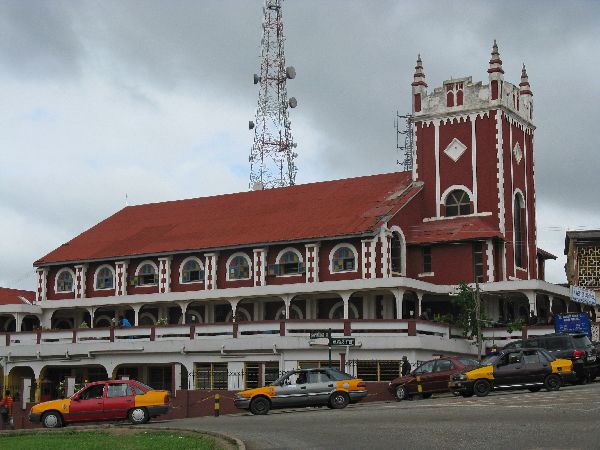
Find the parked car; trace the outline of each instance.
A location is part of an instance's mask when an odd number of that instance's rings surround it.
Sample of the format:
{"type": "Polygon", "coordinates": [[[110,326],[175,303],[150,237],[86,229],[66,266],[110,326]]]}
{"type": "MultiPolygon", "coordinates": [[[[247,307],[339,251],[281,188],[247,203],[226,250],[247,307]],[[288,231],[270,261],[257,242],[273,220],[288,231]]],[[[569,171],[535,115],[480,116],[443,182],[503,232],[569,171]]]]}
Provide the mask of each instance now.
{"type": "Polygon", "coordinates": [[[350,403],[358,402],[368,394],[365,383],[361,380],[332,368],[301,369],[288,372],[268,386],[242,391],[235,396],[234,403],[237,408],[248,410],[257,416],[267,414],[270,409],[315,406],[326,406],[336,409],[344,408],[350,403]]]}
{"type": "Polygon", "coordinates": [[[160,390],[155,390],[135,380],[119,380],[117,381],[102,381],[89,384],[69,398],[45,402],[34,405],[31,409],[29,417],[31,422],[40,423],[46,428],[58,428],[69,423],[88,421],[98,421],[128,419],[133,424],[142,424],[148,422],[150,418],[169,412],[170,395],[168,391],[160,390]]]}
{"type": "Polygon", "coordinates": [[[479,367],[454,374],[450,377],[449,388],[453,393],[468,397],[475,395],[482,397],[488,395],[491,390],[498,389],[528,389],[534,393],[545,387],[548,391],[558,390],[565,381],[572,380],[575,376],[573,369],[573,362],[568,359],[557,359],[544,350],[537,348],[522,348],[520,349],[504,349],[496,355],[492,355],[483,360],[479,367]]]}
{"type": "Polygon", "coordinates": [[[475,359],[462,357],[441,357],[441,358],[424,362],[408,375],[397,378],[390,382],[388,389],[396,398],[399,401],[410,398],[415,395],[420,395],[424,398],[429,398],[434,392],[448,392],[448,379],[453,374],[478,365],[478,363],[475,359]]]}
{"type": "Polygon", "coordinates": [[[600,364],[600,352],[594,347],[589,338],[585,333],[554,333],[545,335],[532,337],[522,341],[522,347],[534,348],[535,347],[547,350],[550,354],[556,358],[562,358],[569,359],[573,362],[574,370],[576,374],[576,381],[581,382],[591,381],[599,374],[600,364]]]}

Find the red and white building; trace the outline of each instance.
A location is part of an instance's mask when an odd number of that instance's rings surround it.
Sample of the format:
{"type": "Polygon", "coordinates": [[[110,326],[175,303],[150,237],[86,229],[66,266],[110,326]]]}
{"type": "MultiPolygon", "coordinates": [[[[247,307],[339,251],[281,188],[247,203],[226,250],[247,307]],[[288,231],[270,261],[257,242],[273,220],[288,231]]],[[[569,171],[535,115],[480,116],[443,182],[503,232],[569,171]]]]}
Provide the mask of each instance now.
{"type": "MultiPolygon", "coordinates": [[[[131,375],[151,384],[166,383],[173,388],[188,384],[190,388],[236,388],[261,382],[278,371],[327,360],[327,346],[309,339],[309,330],[333,329],[334,335],[355,337],[357,346],[334,348],[335,362],[358,361],[350,368],[364,377],[369,370],[379,378],[396,370],[403,354],[415,362],[439,353],[474,354],[474,347],[447,324],[420,319],[453,313],[452,296],[458,283],[480,281],[487,316],[498,322],[527,317],[533,310],[543,323],[551,310],[556,313],[579,307],[569,302],[569,289],[544,281],[544,260],[555,257],[537,248],[535,194],[533,97],[524,66],[518,86],[507,82],[495,42],[485,84],[466,77],[444,81],[442,86],[429,91],[420,57],[417,62],[412,89],[415,143],[412,172],[399,172],[218,196],[127,207],[36,261],[37,286],[31,303],[0,306],[0,329],[6,336],[0,342],[6,385],[11,377],[26,374],[41,382],[67,374],[82,377],[131,375]],[[124,315],[134,327],[111,328],[112,320],[124,315]],[[246,373],[244,380],[217,376],[221,371],[246,373]]],[[[509,336],[502,328],[486,330],[488,337],[502,340],[509,336]]]]}

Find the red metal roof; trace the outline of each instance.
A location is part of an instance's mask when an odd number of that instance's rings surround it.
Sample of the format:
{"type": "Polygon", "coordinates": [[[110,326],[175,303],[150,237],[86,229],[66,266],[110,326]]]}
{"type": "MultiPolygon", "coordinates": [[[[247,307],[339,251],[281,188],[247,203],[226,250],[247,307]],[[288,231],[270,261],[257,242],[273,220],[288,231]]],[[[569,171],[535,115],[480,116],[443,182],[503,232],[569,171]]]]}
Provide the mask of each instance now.
{"type": "Polygon", "coordinates": [[[387,220],[389,214],[396,211],[412,198],[422,186],[411,184],[411,172],[394,173],[314,183],[289,187],[126,207],[35,262],[36,266],[61,262],[93,260],[192,250],[206,250],[228,247],[259,245],[265,243],[296,241],[341,236],[372,234],[387,220]]]}
{"type": "Polygon", "coordinates": [[[468,216],[463,217],[457,217],[450,219],[434,220],[418,224],[405,231],[407,243],[414,244],[424,244],[442,242],[468,240],[483,239],[496,237],[502,238],[495,220],[492,216],[482,216],[478,217],[468,216]]]}
{"type": "Polygon", "coordinates": [[[0,287],[0,305],[17,304],[28,304],[21,297],[25,298],[27,301],[32,302],[35,298],[35,293],[32,291],[21,290],[8,288],[4,288],[0,287]]]}

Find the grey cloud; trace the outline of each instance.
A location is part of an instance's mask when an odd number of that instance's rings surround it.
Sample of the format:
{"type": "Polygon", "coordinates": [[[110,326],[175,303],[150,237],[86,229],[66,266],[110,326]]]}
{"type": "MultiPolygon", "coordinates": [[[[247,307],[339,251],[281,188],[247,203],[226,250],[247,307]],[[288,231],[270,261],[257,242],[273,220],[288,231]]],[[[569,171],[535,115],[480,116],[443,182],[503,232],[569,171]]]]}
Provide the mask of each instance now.
{"type": "MultiPolygon", "coordinates": [[[[51,119],[37,141],[11,135],[5,160],[31,165],[28,176],[47,187],[53,180],[44,170],[54,168],[57,157],[70,160],[82,175],[73,180],[84,185],[88,177],[97,196],[105,179],[116,185],[122,173],[115,174],[110,163],[114,158],[124,167],[139,167],[127,186],[109,186],[108,201],[95,206],[76,193],[64,192],[66,202],[78,205],[61,216],[53,213],[59,205],[47,191],[36,197],[31,187],[15,192],[20,174],[0,179],[0,195],[12,194],[4,203],[19,214],[55,229],[66,226],[73,235],[114,210],[113,204],[120,203],[126,188],[141,202],[246,189],[247,156],[252,137],[245,128],[256,107],[257,92],[250,79],[259,67],[262,1],[153,1],[11,1],[0,2],[0,78],[24,91],[28,86],[39,90],[39,105],[32,102],[31,119],[51,119]],[[58,91],[77,96],[77,85],[89,103],[84,109],[72,98],[46,94],[50,80],[58,91]],[[227,175],[201,174],[208,159],[227,175]],[[198,104],[196,111],[188,105],[176,114],[178,95],[198,104]],[[219,109],[223,121],[217,132],[209,110],[219,109]],[[95,85],[92,78],[108,90],[97,96],[89,95],[95,85]],[[128,186],[155,180],[145,193],[128,186]],[[80,108],[82,116],[75,120],[68,108],[80,108]],[[25,161],[18,152],[32,152],[36,157],[25,161]],[[61,136],[52,135],[55,124],[61,124],[61,136]],[[99,161],[96,155],[104,151],[108,162],[99,161]],[[176,139],[185,131],[186,139],[176,139]]],[[[518,84],[521,63],[526,61],[534,94],[536,121],[536,174],[538,207],[569,210],[576,222],[586,223],[586,213],[600,206],[594,187],[599,159],[594,131],[599,114],[597,74],[599,70],[600,2],[529,1],[488,2],[424,1],[286,0],[284,7],[287,63],[297,67],[298,77],[288,84],[288,92],[299,99],[299,107],[291,113],[293,132],[298,145],[299,182],[337,178],[396,170],[394,115],[410,109],[410,86],[417,52],[422,54],[430,90],[451,76],[469,75],[486,82],[491,41],[498,38],[507,80],[518,84]]],[[[544,246],[559,248],[556,233],[544,235],[544,246]]],[[[3,273],[23,271],[0,263],[0,281],[3,273]]],[[[49,240],[45,251],[62,242],[63,235],[49,240]]],[[[22,93],[14,92],[12,102],[22,103],[22,93]]],[[[43,256],[32,250],[28,262],[43,256]]],[[[557,221],[556,216],[544,215],[540,220],[557,221]]]]}

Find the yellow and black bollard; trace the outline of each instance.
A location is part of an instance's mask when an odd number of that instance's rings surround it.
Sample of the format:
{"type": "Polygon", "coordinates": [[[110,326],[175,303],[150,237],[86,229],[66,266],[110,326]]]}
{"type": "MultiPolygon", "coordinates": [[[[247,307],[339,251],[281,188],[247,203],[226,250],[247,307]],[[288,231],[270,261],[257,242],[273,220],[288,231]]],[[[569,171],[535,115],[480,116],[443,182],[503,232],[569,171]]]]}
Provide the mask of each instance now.
{"type": "Polygon", "coordinates": [[[220,394],[215,394],[214,399],[214,415],[215,417],[219,417],[220,413],[220,394]]]}

